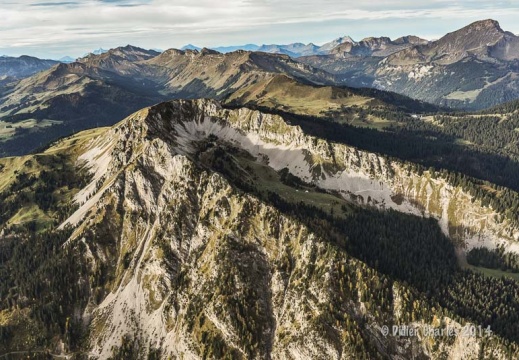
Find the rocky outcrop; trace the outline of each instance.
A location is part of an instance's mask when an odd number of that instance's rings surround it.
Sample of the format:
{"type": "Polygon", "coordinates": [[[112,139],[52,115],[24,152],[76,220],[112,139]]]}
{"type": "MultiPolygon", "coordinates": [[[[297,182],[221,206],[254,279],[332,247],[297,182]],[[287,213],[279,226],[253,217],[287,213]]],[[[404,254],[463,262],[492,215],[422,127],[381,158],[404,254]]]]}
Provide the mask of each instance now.
{"type": "MultiPolygon", "coordinates": [[[[218,103],[210,100],[194,100],[165,103],[137,113],[111,130],[103,137],[98,139],[92,150],[82,158],[90,161],[96,152],[103,155],[94,164],[104,163],[110,171],[103,177],[112,179],[116,172],[133,161],[147,147],[140,139],[159,139],[173,148],[175,152],[192,158],[196,151],[194,144],[212,135],[241,148],[258,158],[267,160],[269,166],[276,170],[287,168],[293,175],[327,190],[339,192],[343,197],[359,203],[386,209],[390,208],[407,213],[437,218],[444,232],[463,249],[484,246],[491,248],[502,245],[509,251],[519,252],[519,233],[516,225],[490,207],[482,205],[480,200],[474,198],[466,191],[450,184],[438,174],[426,171],[418,175],[411,165],[344,145],[333,143],[304,134],[300,128],[288,125],[281,117],[247,109],[231,110],[222,109],[218,103]]],[[[73,216],[71,222],[75,224],[90,204],[86,204],[73,216]]]]}
{"type": "MultiPolygon", "coordinates": [[[[428,326],[436,326],[441,322],[462,328],[439,309],[432,309],[409,288],[385,277],[313,233],[305,226],[252,196],[239,191],[220,175],[202,167],[194,161],[195,143],[211,135],[238,146],[263,159],[276,169],[288,167],[295,175],[329,189],[333,189],[356,201],[415,213],[442,214],[452,201],[463,201],[465,195],[442,180],[410,173],[403,165],[379,156],[307,136],[298,128],[287,124],[279,117],[245,109],[225,111],[214,101],[197,100],[164,103],[138,112],[91,141],[81,150],[77,165],[90,168],[94,176],[92,183],[75,196],[81,207],[65,224],[75,225],[76,229],[66,246],[83,250],[92,274],[90,281],[92,297],[82,316],[89,325],[90,357],[104,359],[129,346],[142,357],[152,354],[175,358],[342,359],[368,357],[375,352],[382,356],[405,359],[420,356],[477,359],[481,351],[504,359],[504,350],[491,339],[482,351],[481,340],[460,336],[447,340],[437,337],[384,337],[381,332],[382,325],[399,323],[411,324],[422,331],[428,326]],[[422,309],[424,315],[407,311],[414,308],[422,309]]],[[[470,210],[484,212],[476,203],[470,210]]]]}

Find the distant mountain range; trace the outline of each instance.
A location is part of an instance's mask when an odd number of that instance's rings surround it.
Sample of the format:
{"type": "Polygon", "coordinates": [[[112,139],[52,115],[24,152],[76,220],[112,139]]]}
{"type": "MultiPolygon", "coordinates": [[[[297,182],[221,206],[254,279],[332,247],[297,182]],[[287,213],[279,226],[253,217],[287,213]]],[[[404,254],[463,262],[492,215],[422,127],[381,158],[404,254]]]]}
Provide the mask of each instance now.
{"type": "Polygon", "coordinates": [[[285,74],[295,79],[314,84],[333,84],[335,78],[326,72],[297,62],[285,55],[239,51],[223,54],[207,49],[186,51],[171,49],[161,53],[132,46],[126,46],[110,50],[100,55],[90,54],[72,63],[56,63],[53,67],[17,82],[12,83],[0,93],[0,121],[10,124],[8,129],[4,129],[4,136],[12,140],[0,143],[0,153],[6,155],[26,153],[54,138],[82,129],[97,126],[109,125],[138,109],[170,98],[190,98],[205,97],[223,99],[238,89],[260,82],[267,81],[277,74],[285,74]]]}
{"type": "Polygon", "coordinates": [[[353,89],[333,87],[337,78],[325,71],[297,62],[288,55],[246,51],[240,50],[224,54],[209,49],[185,50],[170,49],[161,53],[128,45],[110,50],[99,55],[90,54],[72,63],[61,63],[49,69],[14,83],[0,95],[0,120],[11,125],[5,133],[9,140],[0,144],[0,153],[7,155],[26,153],[54,138],[89,127],[109,125],[139,108],[172,98],[212,98],[229,102],[235,105],[247,104],[316,115],[354,105],[359,108],[376,107],[406,111],[436,111],[435,107],[408,99],[404,100],[386,96],[384,101],[373,102],[383,94],[361,93],[353,89]],[[298,96],[310,100],[301,102],[298,96]]]}
{"type": "MultiPolygon", "coordinates": [[[[226,53],[235,51],[239,50],[250,51],[257,51],[260,47],[260,46],[253,44],[245,44],[247,45],[229,46],[222,46],[211,48],[211,49],[222,53],[226,53]]],[[[189,44],[182,47],[181,50],[194,50],[201,51],[203,47],[199,47],[191,44],[189,44]]]]}
{"type": "MultiPolygon", "coordinates": [[[[288,55],[294,58],[302,56],[327,54],[337,46],[349,41],[354,42],[351,38],[346,36],[338,38],[321,46],[316,45],[312,43],[307,44],[299,43],[294,43],[282,45],[275,44],[263,45],[250,44],[235,46],[223,46],[211,48],[209,49],[224,53],[240,50],[251,51],[256,51],[288,55]]],[[[188,44],[181,48],[181,50],[197,50],[199,51],[203,48],[190,44],[188,44]]]]}
{"type": "MultiPolygon", "coordinates": [[[[395,100],[406,105],[401,110],[409,113],[437,111],[435,106],[421,105],[425,102],[447,108],[478,110],[519,98],[519,41],[517,36],[501,29],[495,20],[483,20],[469,25],[432,42],[413,36],[407,36],[392,40],[387,37],[371,37],[356,41],[346,36],[319,46],[299,43],[284,45],[248,45],[217,48],[221,51],[188,45],[186,50],[169,49],[165,51],[147,50],[130,45],[109,50],[98,49],[73,62],[68,58],[61,61],[43,60],[28,56],[0,58],[0,138],[0,153],[4,155],[23,154],[59,136],[96,125],[109,125],[139,108],[173,98],[208,98],[295,112],[351,118],[351,106],[372,107],[381,97],[393,105],[396,97],[383,92],[363,93],[359,102],[342,100],[352,96],[360,96],[351,87],[365,87],[397,93],[418,100],[414,102],[407,98],[395,100]],[[350,87],[340,92],[333,87],[350,87]],[[326,86],[320,89],[311,89],[307,86],[326,86]],[[239,48],[256,50],[235,50],[239,48]]],[[[370,123],[369,117],[363,116],[370,123]]]]}
{"type": "MultiPolygon", "coordinates": [[[[348,36],[340,37],[324,44],[319,46],[312,43],[305,44],[303,43],[293,43],[281,45],[279,44],[268,44],[260,45],[250,44],[238,46],[213,47],[209,49],[224,53],[240,50],[267,52],[288,55],[294,58],[305,56],[320,55],[327,55],[333,53],[348,52],[352,52],[356,54],[363,54],[375,52],[380,56],[402,50],[413,45],[428,44],[427,40],[421,39],[412,35],[399,38],[393,41],[389,38],[385,37],[378,38],[370,37],[357,42],[348,36]]],[[[203,48],[189,44],[182,47],[181,50],[196,50],[200,51],[203,48]]]]}
{"type": "Polygon", "coordinates": [[[461,109],[478,110],[519,98],[519,37],[502,29],[495,20],[482,20],[469,25],[457,31],[448,34],[436,41],[429,42],[415,37],[407,37],[391,41],[387,38],[372,38],[366,39],[357,44],[347,43],[336,47],[327,55],[316,55],[297,58],[301,62],[327,71],[340,77],[337,81],[351,86],[372,87],[396,92],[436,104],[461,109]]]}

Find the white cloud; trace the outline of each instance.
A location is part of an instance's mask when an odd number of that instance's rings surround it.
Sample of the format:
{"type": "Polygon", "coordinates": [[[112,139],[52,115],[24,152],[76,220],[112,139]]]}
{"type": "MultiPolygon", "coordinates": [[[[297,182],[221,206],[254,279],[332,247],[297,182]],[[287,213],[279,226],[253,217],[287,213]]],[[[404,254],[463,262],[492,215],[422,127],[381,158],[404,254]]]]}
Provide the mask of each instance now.
{"type": "Polygon", "coordinates": [[[369,2],[328,0],[319,2],[306,0],[295,1],[249,0],[198,1],[178,0],[24,0],[0,3],[0,12],[4,20],[0,23],[0,53],[17,54],[27,53],[43,56],[81,55],[92,48],[118,46],[130,43],[147,47],[169,48],[191,43],[208,46],[254,42],[265,43],[283,41],[325,41],[341,35],[349,34],[358,36],[381,35],[402,35],[411,33],[419,35],[440,34],[477,19],[494,18],[502,22],[503,28],[517,33],[519,28],[510,28],[505,25],[514,26],[519,12],[519,7],[511,5],[512,1],[496,1],[492,2],[476,0],[458,1],[435,0],[418,2],[406,0],[373,1],[369,2]]]}

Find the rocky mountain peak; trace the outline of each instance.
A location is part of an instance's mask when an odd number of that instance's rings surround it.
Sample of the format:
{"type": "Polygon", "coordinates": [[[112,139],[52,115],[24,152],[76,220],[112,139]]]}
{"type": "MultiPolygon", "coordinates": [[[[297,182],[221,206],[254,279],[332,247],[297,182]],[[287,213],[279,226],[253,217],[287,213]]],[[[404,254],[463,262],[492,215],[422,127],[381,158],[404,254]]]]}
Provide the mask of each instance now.
{"type": "Polygon", "coordinates": [[[112,56],[120,56],[127,59],[131,59],[131,61],[136,61],[138,58],[144,60],[159,55],[159,52],[152,50],[148,50],[131,45],[127,45],[127,46],[115,48],[116,49],[111,49],[106,53],[99,56],[103,56],[107,57],[112,56]]]}
{"type": "Polygon", "coordinates": [[[466,26],[464,29],[476,31],[489,30],[494,30],[501,33],[504,33],[504,31],[500,26],[499,22],[495,20],[491,19],[484,19],[486,20],[482,20],[474,22],[466,26]]]}
{"type": "Polygon", "coordinates": [[[390,43],[391,41],[392,40],[388,37],[367,37],[361,40],[361,42],[363,42],[373,44],[390,43]]]}
{"type": "Polygon", "coordinates": [[[178,56],[185,55],[185,51],[183,50],[173,48],[171,49],[166,50],[160,55],[173,56],[178,56]]]}
{"type": "Polygon", "coordinates": [[[399,44],[404,44],[423,45],[429,43],[429,41],[425,39],[423,39],[417,36],[411,35],[407,35],[409,36],[405,36],[395,39],[392,43],[399,44]]]}
{"type": "Polygon", "coordinates": [[[458,30],[447,34],[438,40],[433,42],[417,45],[415,49],[409,49],[395,54],[389,58],[389,63],[396,65],[429,62],[442,65],[447,65],[455,63],[467,57],[472,57],[481,60],[493,62],[497,60],[510,60],[519,57],[519,41],[517,37],[510,33],[506,32],[502,29],[497,21],[489,19],[487,20],[477,21],[458,30]]]}
{"type": "Polygon", "coordinates": [[[364,57],[369,56],[384,57],[396,52],[400,51],[413,45],[410,41],[406,41],[402,39],[398,42],[394,42],[388,37],[367,37],[358,42],[345,42],[335,47],[330,53],[342,56],[349,56],[347,55],[364,57]]]}
{"type": "Polygon", "coordinates": [[[54,67],[49,70],[49,74],[50,74],[54,77],[58,77],[63,76],[70,73],[81,73],[85,71],[87,67],[87,65],[83,63],[59,63],[54,67]]]}
{"type": "Polygon", "coordinates": [[[212,55],[221,54],[218,51],[214,50],[205,47],[200,50],[200,55],[204,56],[205,55],[212,55]]]}
{"type": "Polygon", "coordinates": [[[349,36],[342,36],[344,37],[340,37],[322,45],[319,49],[320,52],[325,54],[330,53],[333,49],[342,44],[346,43],[350,43],[352,44],[356,42],[349,36]]]}
{"type": "Polygon", "coordinates": [[[130,61],[132,62],[146,60],[150,59],[159,55],[160,53],[156,51],[143,49],[132,45],[128,45],[111,49],[104,53],[98,55],[90,54],[83,58],[78,61],[88,63],[99,65],[106,62],[115,61],[119,62],[122,61],[130,61]]]}
{"type": "Polygon", "coordinates": [[[494,20],[484,20],[475,22],[461,29],[448,34],[432,44],[431,48],[436,53],[435,57],[444,57],[450,61],[457,61],[469,54],[473,54],[477,56],[483,56],[487,55],[487,48],[499,42],[506,34],[501,28],[498,22],[494,20]]]}
{"type": "MultiPolygon", "coordinates": [[[[62,270],[78,277],[45,291],[73,288],[79,295],[66,302],[65,316],[54,321],[68,325],[73,313],[76,319],[70,326],[87,334],[82,350],[93,358],[234,358],[274,359],[283,358],[322,359],[361,358],[372,348],[374,357],[427,358],[476,358],[498,353],[497,359],[507,359],[502,339],[480,345],[485,340],[458,336],[447,342],[441,337],[426,339],[417,336],[411,347],[405,338],[380,336],[378,329],[390,319],[401,322],[414,321],[420,332],[442,321],[458,329],[469,322],[453,317],[434,302],[427,302],[413,287],[381,271],[362,260],[339,241],[381,237],[386,245],[394,242],[384,234],[401,229],[425,228],[424,234],[435,231],[424,252],[418,242],[422,235],[404,244],[414,255],[407,274],[424,267],[415,257],[456,261],[452,250],[442,230],[449,234],[459,228],[467,229],[459,240],[474,244],[483,241],[496,242],[515,229],[497,219],[495,211],[474,200],[466,191],[452,187],[442,175],[432,177],[428,171],[419,173],[400,161],[306,134],[301,127],[289,124],[282,117],[245,108],[228,110],[214,100],[174,100],[140,110],[111,128],[80,134],[50,148],[50,152],[68,149],[72,171],[91,173],[70,195],[75,205],[59,229],[66,231],[56,246],[62,259],[72,258],[72,266],[62,270]],[[310,203],[322,200],[347,205],[348,215],[336,221],[310,203]],[[279,183],[281,191],[270,185],[286,172],[302,180],[306,190],[279,183]],[[418,215],[385,217],[364,205],[418,215]],[[246,187],[251,178],[263,185],[262,172],[268,174],[268,193],[263,195],[263,187],[246,187]],[[310,217],[280,211],[280,207],[305,208],[310,217]],[[423,221],[418,217],[425,212],[440,222],[423,221]],[[425,312],[405,313],[418,304],[425,312]],[[334,230],[328,238],[321,235],[328,227],[334,230]],[[280,195],[289,192],[294,200],[280,195]],[[315,226],[309,218],[320,220],[315,226]],[[478,238],[471,236],[477,228],[478,238]]],[[[74,344],[57,328],[51,341],[64,343],[62,353],[72,353],[74,344]]],[[[47,278],[56,267],[42,267],[46,272],[38,280],[47,278]]],[[[55,296],[52,304],[62,305],[64,296],[55,296]]],[[[15,315],[19,308],[7,308],[4,313],[15,315]]],[[[40,318],[33,317],[30,324],[39,324],[40,318]]],[[[394,259],[384,251],[381,258],[394,259]]]]}

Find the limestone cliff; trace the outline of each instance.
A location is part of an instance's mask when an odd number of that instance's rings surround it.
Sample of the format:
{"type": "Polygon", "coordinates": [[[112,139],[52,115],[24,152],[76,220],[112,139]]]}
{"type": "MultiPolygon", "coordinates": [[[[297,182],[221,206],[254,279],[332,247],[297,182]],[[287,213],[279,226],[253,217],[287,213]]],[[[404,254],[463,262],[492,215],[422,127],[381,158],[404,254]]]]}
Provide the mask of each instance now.
{"type": "Polygon", "coordinates": [[[393,281],[350,256],[343,250],[316,235],[305,226],[252,196],[239,191],[222,176],[196,162],[197,143],[213,135],[246,151],[276,170],[288,168],[295,176],[329,190],[335,190],[351,201],[421,215],[438,217],[446,234],[472,247],[480,240],[490,247],[502,241],[514,251],[514,227],[506,221],[498,222],[495,212],[439,177],[433,178],[430,173],[415,174],[403,163],[305,135],[298,127],[290,126],[279,117],[245,109],[227,111],[214,101],[195,100],[164,103],[138,112],[84,145],[77,165],[91,170],[93,181],[75,196],[80,207],[61,227],[72,225],[76,229],[65,246],[78,249],[83,253],[91,273],[89,284],[91,295],[81,317],[89,329],[88,345],[91,357],[104,359],[129,347],[142,356],[153,354],[165,358],[234,358],[289,359],[410,358],[421,356],[426,358],[477,359],[481,352],[503,359],[506,355],[498,340],[490,340],[483,349],[481,339],[459,336],[448,339],[422,336],[410,338],[383,337],[380,331],[382,325],[413,323],[417,328],[444,323],[462,327],[439,308],[432,307],[411,288],[393,281]],[[408,309],[422,309],[417,316],[408,309]]]}

